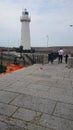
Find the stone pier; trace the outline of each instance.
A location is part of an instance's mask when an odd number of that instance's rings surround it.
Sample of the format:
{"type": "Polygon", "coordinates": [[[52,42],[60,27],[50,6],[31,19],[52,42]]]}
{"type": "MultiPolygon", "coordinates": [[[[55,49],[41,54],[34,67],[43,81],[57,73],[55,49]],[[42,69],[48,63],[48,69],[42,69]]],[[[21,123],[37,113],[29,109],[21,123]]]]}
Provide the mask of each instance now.
{"type": "Polygon", "coordinates": [[[55,60],[53,64],[49,63],[50,64],[35,64],[28,67],[25,67],[17,71],[13,72],[10,73],[0,77],[0,130],[73,130],[73,68],[69,69],[67,68],[65,63],[63,62],[62,64],[58,64],[58,60],[55,60]]]}

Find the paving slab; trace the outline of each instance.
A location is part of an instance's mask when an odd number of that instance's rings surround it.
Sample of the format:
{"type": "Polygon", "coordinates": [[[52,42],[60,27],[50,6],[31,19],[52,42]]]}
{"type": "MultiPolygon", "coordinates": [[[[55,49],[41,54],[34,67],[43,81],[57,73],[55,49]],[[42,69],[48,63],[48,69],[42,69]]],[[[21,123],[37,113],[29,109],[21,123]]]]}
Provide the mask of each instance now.
{"type": "Polygon", "coordinates": [[[19,94],[7,91],[0,91],[0,102],[3,103],[7,103],[8,104],[10,102],[19,95],[19,94]]]}
{"type": "Polygon", "coordinates": [[[51,87],[49,92],[49,96],[48,97],[53,100],[60,101],[65,103],[69,103],[73,104],[73,89],[59,88],[51,87]]]}
{"type": "Polygon", "coordinates": [[[28,95],[24,95],[26,94],[18,96],[15,100],[11,102],[11,104],[19,107],[23,107],[28,109],[37,111],[38,112],[42,112],[51,114],[52,113],[56,103],[57,102],[49,99],[48,99],[37,97],[32,96],[28,95]]]}
{"type": "Polygon", "coordinates": [[[2,122],[0,122],[0,130],[27,130],[23,128],[22,127],[16,126],[2,122]]]}
{"type": "Polygon", "coordinates": [[[30,121],[34,119],[36,115],[36,112],[34,111],[28,110],[21,108],[20,108],[14,113],[13,117],[27,121],[30,121]]]}
{"type": "Polygon", "coordinates": [[[54,113],[54,115],[60,117],[72,120],[73,122],[73,105],[69,104],[61,103],[57,103],[54,113]]]}
{"type": "Polygon", "coordinates": [[[43,126],[45,126],[51,129],[56,130],[73,130],[73,121],[71,121],[60,118],[54,116],[43,114],[43,115],[40,120],[40,124],[43,126]]]}
{"type": "Polygon", "coordinates": [[[10,116],[16,111],[17,107],[5,104],[1,103],[0,104],[0,114],[1,114],[5,115],[10,116]]]}

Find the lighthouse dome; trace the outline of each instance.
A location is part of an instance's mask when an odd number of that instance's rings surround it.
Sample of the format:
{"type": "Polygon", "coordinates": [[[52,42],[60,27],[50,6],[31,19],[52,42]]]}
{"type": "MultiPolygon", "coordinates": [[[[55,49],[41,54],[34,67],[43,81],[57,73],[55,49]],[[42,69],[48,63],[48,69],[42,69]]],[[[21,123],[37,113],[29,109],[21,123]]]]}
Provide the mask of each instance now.
{"type": "Polygon", "coordinates": [[[24,15],[29,15],[29,14],[26,8],[22,13],[24,15]]]}

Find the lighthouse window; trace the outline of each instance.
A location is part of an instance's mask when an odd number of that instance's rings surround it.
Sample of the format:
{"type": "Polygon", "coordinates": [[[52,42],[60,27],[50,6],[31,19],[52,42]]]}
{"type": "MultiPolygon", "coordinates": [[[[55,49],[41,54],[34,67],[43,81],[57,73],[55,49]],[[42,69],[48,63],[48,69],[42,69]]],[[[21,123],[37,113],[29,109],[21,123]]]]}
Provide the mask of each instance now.
{"type": "Polygon", "coordinates": [[[28,12],[26,12],[24,13],[28,15],[28,12]]]}

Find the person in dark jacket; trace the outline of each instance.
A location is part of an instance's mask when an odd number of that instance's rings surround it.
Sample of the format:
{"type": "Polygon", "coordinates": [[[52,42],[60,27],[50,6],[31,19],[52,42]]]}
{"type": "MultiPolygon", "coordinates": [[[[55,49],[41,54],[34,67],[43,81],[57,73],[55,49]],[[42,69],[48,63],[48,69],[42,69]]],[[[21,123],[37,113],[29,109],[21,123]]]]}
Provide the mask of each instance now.
{"type": "Polygon", "coordinates": [[[68,59],[68,54],[67,54],[63,57],[65,57],[65,62],[67,65],[68,59]]]}
{"type": "Polygon", "coordinates": [[[53,51],[51,51],[50,56],[50,60],[52,65],[54,60],[54,55],[53,51]]]}

